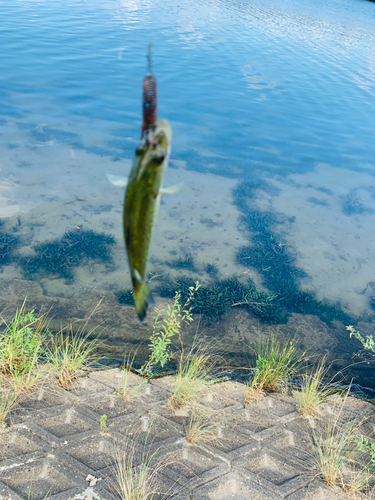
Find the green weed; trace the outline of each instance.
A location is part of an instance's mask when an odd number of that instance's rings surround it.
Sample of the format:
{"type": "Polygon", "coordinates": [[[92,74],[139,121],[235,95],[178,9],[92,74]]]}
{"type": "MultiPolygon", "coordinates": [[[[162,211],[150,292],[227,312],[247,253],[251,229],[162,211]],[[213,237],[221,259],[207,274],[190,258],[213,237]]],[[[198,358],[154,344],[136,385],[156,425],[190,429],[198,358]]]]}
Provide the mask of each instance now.
{"type": "Polygon", "coordinates": [[[46,341],[50,334],[46,320],[47,315],[43,315],[35,316],[34,311],[26,312],[26,298],[20,309],[17,309],[15,316],[9,323],[2,317],[1,322],[5,327],[5,331],[0,334],[0,367],[2,372],[13,376],[28,373],[34,368],[39,357],[44,353],[46,341]]]}
{"type": "Polygon", "coordinates": [[[260,339],[257,351],[257,355],[255,371],[252,383],[246,392],[245,401],[251,400],[253,391],[274,392],[280,390],[296,372],[301,362],[305,357],[305,353],[298,355],[295,345],[294,340],[287,339],[283,348],[277,339],[277,335],[273,332],[270,338],[265,342],[260,339]]]}
{"type": "Polygon", "coordinates": [[[180,291],[176,292],[173,304],[167,306],[167,317],[162,319],[162,310],[160,304],[156,309],[157,314],[153,328],[153,332],[150,338],[149,346],[151,353],[148,361],[141,369],[141,374],[151,377],[153,368],[159,364],[163,368],[167,362],[171,360],[174,354],[171,350],[172,338],[177,334],[179,334],[183,323],[189,323],[194,320],[191,314],[192,308],[190,304],[194,296],[200,286],[198,281],[195,286],[189,287],[189,294],[183,306],[181,306],[180,301],[181,295],[180,291]]]}
{"type": "Polygon", "coordinates": [[[51,340],[47,350],[47,356],[48,360],[52,365],[59,381],[62,387],[67,390],[71,390],[73,386],[73,382],[80,370],[84,369],[91,363],[98,361],[101,357],[99,350],[102,344],[97,335],[96,338],[92,338],[97,328],[97,326],[87,332],[87,325],[92,316],[100,305],[100,301],[85,322],[75,333],[73,329],[73,324],[68,325],[57,333],[51,340]]]}
{"type": "Polygon", "coordinates": [[[331,392],[328,385],[323,383],[324,376],[326,375],[327,370],[325,367],[325,358],[323,358],[314,369],[312,373],[308,373],[307,369],[303,379],[301,390],[296,392],[296,396],[298,404],[298,410],[301,416],[313,416],[319,413],[320,405],[331,392]]]}

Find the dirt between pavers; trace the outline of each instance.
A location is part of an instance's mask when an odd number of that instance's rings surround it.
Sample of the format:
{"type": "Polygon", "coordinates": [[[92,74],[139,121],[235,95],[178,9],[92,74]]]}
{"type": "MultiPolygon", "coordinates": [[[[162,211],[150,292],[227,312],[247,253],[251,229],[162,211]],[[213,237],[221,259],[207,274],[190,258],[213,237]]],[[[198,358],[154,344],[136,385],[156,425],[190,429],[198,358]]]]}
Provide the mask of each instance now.
{"type": "MultiPolygon", "coordinates": [[[[146,464],[153,472],[150,476],[153,499],[198,500],[271,500],[276,499],[299,500],[335,500],[353,498],[340,487],[328,488],[320,478],[314,460],[314,444],[320,431],[334,416],[344,426],[351,426],[371,440],[375,430],[375,415],[372,404],[349,396],[342,409],[343,396],[332,396],[323,404],[320,418],[304,418],[298,414],[296,398],[286,394],[269,394],[248,404],[244,404],[245,385],[231,381],[212,385],[192,409],[184,408],[174,410],[166,403],[175,383],[172,376],[142,384],[143,380],[133,373],[129,376],[126,399],[119,384],[122,372],[117,368],[92,373],[77,380],[75,388],[68,392],[54,385],[37,390],[22,401],[10,414],[7,427],[0,430],[0,500],[93,499],[112,500],[124,498],[116,488],[119,463],[127,459],[136,475],[146,464]],[[195,445],[187,443],[186,435],[194,426],[198,437],[195,445]]],[[[356,498],[367,498],[358,492],[356,498]]]]}

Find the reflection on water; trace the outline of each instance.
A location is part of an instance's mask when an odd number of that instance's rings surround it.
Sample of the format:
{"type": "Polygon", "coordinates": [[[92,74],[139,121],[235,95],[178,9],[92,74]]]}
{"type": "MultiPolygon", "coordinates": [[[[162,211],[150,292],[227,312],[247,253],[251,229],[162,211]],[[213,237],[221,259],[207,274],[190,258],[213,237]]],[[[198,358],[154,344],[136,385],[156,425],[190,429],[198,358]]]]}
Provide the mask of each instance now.
{"type": "MultiPolygon", "coordinates": [[[[362,334],[371,334],[375,310],[374,242],[375,202],[374,157],[374,4],[351,0],[296,2],[212,0],[139,2],[120,0],[88,3],[76,0],[69,5],[57,2],[3,2],[1,41],[6,49],[1,59],[0,106],[0,225],[1,307],[13,308],[26,294],[32,306],[52,306],[56,318],[83,317],[104,296],[98,319],[106,326],[106,334],[114,356],[123,357],[124,342],[134,344],[148,339],[153,314],[143,326],[138,324],[133,308],[127,305],[130,285],[121,227],[123,192],[107,183],[106,174],[125,176],[129,171],[140,129],[141,84],[146,67],[145,56],[148,42],[154,43],[154,63],[159,85],[159,116],[170,119],[174,133],[171,161],[165,184],[185,184],[180,194],[163,198],[150,253],[150,286],[163,301],[173,296],[174,289],[198,280],[203,284],[196,306],[202,314],[200,331],[219,340],[235,365],[244,364],[244,345],[254,346],[259,331],[266,335],[278,327],[281,337],[297,333],[300,348],[312,347],[321,352],[330,352],[336,370],[350,363],[356,343],[349,339],[344,325],[356,321],[362,334]],[[104,259],[84,246],[83,237],[113,238],[104,259]]],[[[357,366],[349,371],[360,383],[375,386],[368,370],[357,366]]]]}

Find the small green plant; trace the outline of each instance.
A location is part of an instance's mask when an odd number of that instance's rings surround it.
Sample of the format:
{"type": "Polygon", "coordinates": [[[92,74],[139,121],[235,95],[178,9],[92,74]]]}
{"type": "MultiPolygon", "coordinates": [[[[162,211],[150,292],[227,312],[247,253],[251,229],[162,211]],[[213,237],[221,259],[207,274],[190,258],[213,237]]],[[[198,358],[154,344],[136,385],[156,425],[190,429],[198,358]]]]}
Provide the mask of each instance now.
{"type": "Polygon", "coordinates": [[[307,369],[303,379],[301,390],[296,393],[296,396],[298,404],[298,410],[301,416],[313,416],[319,413],[321,403],[323,402],[330,392],[328,386],[323,384],[323,379],[326,373],[325,362],[325,357],[316,366],[312,373],[308,373],[307,369]]]}
{"type": "Polygon", "coordinates": [[[151,352],[148,362],[141,369],[141,373],[148,377],[152,377],[152,369],[159,364],[162,368],[172,359],[174,355],[171,349],[172,339],[176,334],[179,334],[183,323],[189,323],[194,320],[191,313],[192,307],[190,304],[194,296],[200,286],[198,281],[196,285],[189,287],[189,294],[183,306],[180,305],[181,291],[176,292],[173,304],[167,306],[167,317],[163,319],[162,316],[161,304],[155,310],[157,313],[153,328],[153,332],[150,338],[149,348],[151,352]]]}
{"type": "Polygon", "coordinates": [[[3,373],[13,375],[13,376],[27,373],[34,368],[39,357],[44,353],[46,340],[50,334],[46,322],[46,315],[35,316],[34,311],[26,312],[26,298],[19,310],[18,308],[13,319],[9,323],[2,317],[1,321],[5,326],[5,331],[0,334],[0,368],[3,373]]]}
{"type": "Polygon", "coordinates": [[[363,452],[367,452],[370,457],[371,463],[371,470],[374,474],[375,472],[375,444],[374,442],[370,442],[366,437],[362,436],[361,437],[357,439],[357,445],[359,450],[363,452]]]}
{"type": "Polygon", "coordinates": [[[375,342],[372,335],[366,336],[365,338],[357,331],[356,331],[352,325],[350,325],[345,328],[350,332],[350,337],[354,336],[356,338],[361,342],[364,350],[369,351],[374,354],[375,354],[375,342]]]}
{"type": "Polygon", "coordinates": [[[47,350],[47,356],[48,360],[52,365],[59,381],[62,387],[67,390],[71,390],[73,386],[73,382],[80,370],[84,369],[91,363],[98,361],[101,357],[99,353],[99,348],[103,345],[98,337],[92,338],[97,328],[97,326],[87,332],[87,325],[92,316],[100,305],[100,301],[85,322],[75,333],[73,329],[73,324],[68,325],[57,333],[51,340],[47,350]]]}
{"type": "Polygon", "coordinates": [[[265,342],[260,339],[258,347],[255,371],[253,381],[249,388],[246,399],[250,396],[252,391],[256,391],[274,392],[280,390],[296,372],[301,362],[305,357],[305,353],[300,355],[298,354],[293,340],[288,338],[285,343],[284,347],[282,347],[275,333],[272,333],[270,338],[265,342]]]}
{"type": "Polygon", "coordinates": [[[107,415],[103,414],[100,419],[100,426],[101,432],[106,433],[110,430],[109,429],[107,426],[107,415]]]}
{"type": "Polygon", "coordinates": [[[172,408],[177,408],[194,404],[201,399],[209,386],[216,381],[211,374],[217,365],[217,357],[213,356],[210,351],[210,345],[204,346],[202,342],[198,342],[193,345],[191,349],[187,352],[182,348],[179,362],[175,379],[175,384],[173,392],[169,399],[169,403],[172,408]]]}

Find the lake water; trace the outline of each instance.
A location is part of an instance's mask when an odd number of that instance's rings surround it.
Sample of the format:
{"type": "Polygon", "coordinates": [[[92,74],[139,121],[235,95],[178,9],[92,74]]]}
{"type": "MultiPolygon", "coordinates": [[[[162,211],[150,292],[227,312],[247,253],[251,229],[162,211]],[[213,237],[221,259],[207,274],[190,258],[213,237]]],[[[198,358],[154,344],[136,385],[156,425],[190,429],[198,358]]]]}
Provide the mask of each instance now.
{"type": "MultiPolygon", "coordinates": [[[[351,356],[361,345],[349,337],[345,326],[354,323],[362,334],[372,334],[375,315],[375,50],[375,4],[364,0],[257,1],[199,0],[125,0],[103,1],[3,0],[0,4],[1,20],[0,99],[0,307],[11,314],[27,295],[29,307],[51,307],[55,323],[87,316],[102,298],[96,317],[102,326],[111,356],[121,359],[128,347],[144,343],[152,331],[153,311],[142,326],[128,302],[130,282],[122,234],[123,189],[111,186],[105,174],[127,176],[141,129],[141,85],[146,69],[147,44],[153,42],[153,69],[158,81],[158,115],[169,120],[173,130],[172,154],[164,185],[183,183],[181,193],[163,198],[154,232],[148,269],[156,301],[165,303],[177,288],[198,278],[203,288],[196,310],[197,316],[190,333],[215,337],[233,366],[244,366],[259,337],[277,330],[280,340],[296,335],[300,346],[331,357],[334,372],[359,360],[351,356]],[[115,244],[100,237],[96,234],[113,235],[115,244]]],[[[357,364],[344,371],[346,377],[366,386],[375,387],[371,365],[357,364]]],[[[142,347],[139,356],[147,356],[147,348],[142,347]]]]}

